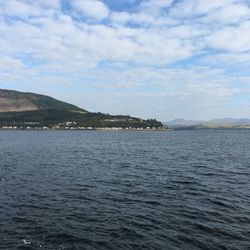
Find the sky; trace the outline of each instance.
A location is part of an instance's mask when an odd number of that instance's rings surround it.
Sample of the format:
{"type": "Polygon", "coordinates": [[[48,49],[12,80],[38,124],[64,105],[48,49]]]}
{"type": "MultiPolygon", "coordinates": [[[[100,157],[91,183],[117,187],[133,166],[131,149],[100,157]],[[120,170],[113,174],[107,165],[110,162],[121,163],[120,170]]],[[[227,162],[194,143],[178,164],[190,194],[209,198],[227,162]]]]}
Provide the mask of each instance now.
{"type": "Polygon", "coordinates": [[[155,118],[165,122],[176,118],[195,119],[208,119],[225,117],[250,118],[250,0],[244,0],[51,0],[0,0],[0,88],[11,89],[45,94],[74,104],[93,112],[129,115],[144,118],[155,118]]]}

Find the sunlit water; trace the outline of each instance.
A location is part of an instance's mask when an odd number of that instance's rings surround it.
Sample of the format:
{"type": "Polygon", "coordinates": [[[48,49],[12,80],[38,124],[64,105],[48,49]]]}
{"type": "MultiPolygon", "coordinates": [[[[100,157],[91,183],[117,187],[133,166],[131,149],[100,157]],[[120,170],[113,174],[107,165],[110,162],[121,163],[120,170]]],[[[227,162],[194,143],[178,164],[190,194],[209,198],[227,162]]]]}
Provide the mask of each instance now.
{"type": "Polygon", "coordinates": [[[250,249],[250,130],[222,130],[220,131],[181,131],[159,132],[112,132],[78,131],[0,131],[0,249],[162,249],[241,249],[250,249]]]}

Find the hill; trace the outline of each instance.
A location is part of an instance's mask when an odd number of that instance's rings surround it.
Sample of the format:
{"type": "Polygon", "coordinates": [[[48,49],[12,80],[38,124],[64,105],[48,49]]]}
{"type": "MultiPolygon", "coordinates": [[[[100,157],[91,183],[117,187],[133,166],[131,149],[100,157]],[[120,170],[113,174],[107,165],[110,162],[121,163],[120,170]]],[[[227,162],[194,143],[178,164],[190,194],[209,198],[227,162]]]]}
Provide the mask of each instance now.
{"type": "Polygon", "coordinates": [[[44,127],[49,128],[84,128],[88,127],[99,128],[142,128],[161,128],[163,127],[162,123],[154,119],[142,120],[144,119],[121,115],[111,115],[98,112],[98,113],[89,112],[76,106],[53,98],[48,96],[32,93],[27,93],[10,90],[4,90],[0,89],[0,128],[7,128],[11,127],[20,128],[40,128],[44,127]]]}
{"type": "Polygon", "coordinates": [[[175,119],[173,120],[165,123],[170,126],[191,126],[201,124],[205,121],[196,121],[192,120],[180,119],[175,119]]]}
{"type": "Polygon", "coordinates": [[[3,112],[21,112],[39,110],[53,109],[58,110],[62,110],[76,112],[81,112],[86,113],[86,111],[77,107],[77,106],[60,101],[48,96],[32,93],[25,93],[16,91],[0,89],[0,113],[3,112]]]}
{"type": "Polygon", "coordinates": [[[250,128],[250,119],[243,118],[239,119],[231,118],[224,118],[220,119],[213,119],[208,121],[196,120],[177,119],[164,123],[168,126],[172,127],[176,129],[205,129],[210,128],[214,129],[219,128],[250,128]]]}

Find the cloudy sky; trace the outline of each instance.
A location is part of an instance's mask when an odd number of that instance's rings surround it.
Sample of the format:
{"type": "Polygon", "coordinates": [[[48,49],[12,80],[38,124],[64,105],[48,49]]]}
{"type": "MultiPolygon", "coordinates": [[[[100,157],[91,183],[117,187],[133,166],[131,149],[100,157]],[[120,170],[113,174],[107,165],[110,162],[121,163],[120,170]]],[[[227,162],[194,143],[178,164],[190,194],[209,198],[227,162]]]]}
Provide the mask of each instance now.
{"type": "Polygon", "coordinates": [[[90,111],[97,111],[114,114],[127,114],[147,118],[155,118],[165,121],[175,118],[204,119],[227,117],[250,117],[250,0],[99,0],[0,0],[0,88],[43,93],[73,103],[90,111]]]}

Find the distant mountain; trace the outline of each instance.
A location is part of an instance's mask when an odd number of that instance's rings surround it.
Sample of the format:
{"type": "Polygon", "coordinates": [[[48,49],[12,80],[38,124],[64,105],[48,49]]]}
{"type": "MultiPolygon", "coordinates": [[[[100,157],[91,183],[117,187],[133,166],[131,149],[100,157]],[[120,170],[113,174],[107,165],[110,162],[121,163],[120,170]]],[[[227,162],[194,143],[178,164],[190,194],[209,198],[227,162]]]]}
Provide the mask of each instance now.
{"type": "Polygon", "coordinates": [[[220,119],[214,119],[207,121],[197,120],[193,120],[177,119],[167,122],[163,123],[166,125],[177,128],[178,127],[184,128],[185,127],[192,128],[190,127],[197,128],[204,128],[229,127],[246,126],[250,126],[250,119],[244,118],[240,119],[230,118],[224,118],[220,119]]]}
{"type": "Polygon", "coordinates": [[[222,119],[215,119],[211,120],[208,122],[206,123],[210,124],[227,125],[250,125],[250,119],[243,118],[239,119],[231,118],[226,118],[222,119]]]}
{"type": "Polygon", "coordinates": [[[0,89],[0,128],[7,127],[24,128],[29,127],[42,128],[40,127],[57,128],[64,128],[95,127],[103,127],[114,128],[118,127],[123,128],[159,128],[164,127],[162,123],[154,119],[142,120],[144,119],[121,115],[111,115],[98,112],[98,113],[89,112],[76,106],[53,98],[48,96],[32,93],[26,93],[10,90],[6,90],[0,89]]]}
{"type": "Polygon", "coordinates": [[[180,126],[178,125],[186,126],[190,126],[202,124],[205,121],[198,121],[190,120],[180,119],[176,119],[168,122],[165,122],[166,125],[173,126],[180,126]]]}

